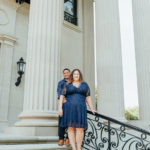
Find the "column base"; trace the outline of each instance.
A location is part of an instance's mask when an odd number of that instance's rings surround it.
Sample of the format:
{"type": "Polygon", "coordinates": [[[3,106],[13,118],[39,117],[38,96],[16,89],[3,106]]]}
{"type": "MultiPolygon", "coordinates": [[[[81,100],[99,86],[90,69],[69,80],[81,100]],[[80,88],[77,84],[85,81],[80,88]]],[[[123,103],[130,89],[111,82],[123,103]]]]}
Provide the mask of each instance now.
{"type": "Polygon", "coordinates": [[[150,121],[140,120],[130,120],[132,121],[128,121],[128,123],[140,128],[144,129],[145,130],[150,130],[150,121]]]}
{"type": "Polygon", "coordinates": [[[32,112],[26,111],[28,112],[22,112],[19,116],[19,121],[15,123],[15,127],[11,127],[6,129],[5,132],[6,133],[18,135],[36,136],[57,136],[58,134],[58,113],[53,111],[52,112],[38,111],[30,111],[32,112]]]}
{"type": "Polygon", "coordinates": [[[52,112],[32,111],[31,112],[27,111],[28,112],[22,112],[19,116],[19,121],[15,123],[15,126],[18,127],[57,127],[58,125],[58,113],[53,111],[52,112]]]}

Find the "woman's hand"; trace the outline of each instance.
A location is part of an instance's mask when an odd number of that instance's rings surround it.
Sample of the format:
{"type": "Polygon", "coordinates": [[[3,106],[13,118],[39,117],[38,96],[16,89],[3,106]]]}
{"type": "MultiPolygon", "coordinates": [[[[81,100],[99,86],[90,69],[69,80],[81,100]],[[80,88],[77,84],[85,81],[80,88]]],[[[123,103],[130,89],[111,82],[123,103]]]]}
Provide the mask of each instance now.
{"type": "Polygon", "coordinates": [[[63,115],[63,110],[61,108],[58,113],[61,118],[63,115]]]}
{"type": "Polygon", "coordinates": [[[94,114],[98,112],[97,111],[93,109],[93,110],[90,111],[94,114]]]}
{"type": "Polygon", "coordinates": [[[67,102],[65,96],[63,99],[63,104],[67,102]]]}
{"type": "Polygon", "coordinates": [[[86,97],[86,101],[90,109],[93,114],[97,113],[98,112],[94,110],[92,103],[91,96],[87,96],[89,97],[86,97]]]}

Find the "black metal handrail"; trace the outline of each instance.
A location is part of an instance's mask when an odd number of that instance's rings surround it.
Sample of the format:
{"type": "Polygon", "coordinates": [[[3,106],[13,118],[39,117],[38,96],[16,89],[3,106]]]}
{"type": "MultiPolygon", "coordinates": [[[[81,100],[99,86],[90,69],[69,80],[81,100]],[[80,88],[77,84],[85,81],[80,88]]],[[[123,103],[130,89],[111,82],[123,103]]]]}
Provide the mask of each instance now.
{"type": "Polygon", "coordinates": [[[83,149],[90,150],[150,150],[150,132],[147,131],[138,127],[131,125],[127,123],[122,122],[107,116],[100,114],[97,113],[93,114],[92,112],[88,111],[87,110],[88,116],[88,128],[85,132],[85,136],[83,144],[83,149]]]}
{"type": "Polygon", "coordinates": [[[140,132],[150,135],[150,131],[149,133],[148,131],[138,127],[132,125],[127,123],[122,122],[117,120],[104,115],[97,113],[93,114],[91,111],[87,110],[87,113],[93,115],[100,117],[106,120],[110,120],[109,121],[117,124],[122,125],[126,127],[140,132]]]}

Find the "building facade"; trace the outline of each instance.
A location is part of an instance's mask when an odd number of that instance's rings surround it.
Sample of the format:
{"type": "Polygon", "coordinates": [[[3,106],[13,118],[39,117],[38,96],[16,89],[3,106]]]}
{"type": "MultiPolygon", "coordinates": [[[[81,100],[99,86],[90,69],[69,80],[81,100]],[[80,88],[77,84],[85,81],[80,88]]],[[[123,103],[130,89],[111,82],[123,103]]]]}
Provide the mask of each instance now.
{"type": "MultiPolygon", "coordinates": [[[[62,70],[67,67],[71,69],[78,68],[82,71],[86,82],[90,85],[94,105],[95,103],[95,65],[97,70],[98,100],[97,104],[99,112],[125,122],[124,111],[124,95],[121,46],[120,27],[118,0],[95,0],[95,10],[93,4],[93,0],[44,0],[33,0],[24,2],[13,0],[0,0],[0,129],[2,131],[8,127],[7,132],[12,133],[19,132],[26,135],[41,135],[41,129],[45,135],[49,129],[52,135],[57,135],[57,107],[58,103],[56,91],[58,81],[62,79],[62,70]],[[17,88],[15,84],[17,77],[17,62],[22,56],[26,62],[26,69],[21,83],[17,88]],[[95,23],[96,37],[94,40],[94,9],[95,11],[95,23]],[[95,62],[94,41],[96,41],[96,66],[95,62]]],[[[139,91],[140,117],[141,119],[149,122],[150,118],[148,113],[149,107],[149,64],[150,64],[148,52],[149,47],[148,43],[149,31],[148,27],[149,21],[147,13],[149,10],[148,0],[143,0],[142,5],[140,0],[133,0],[133,14],[135,41],[135,46],[137,67],[138,87],[139,91]],[[146,28],[142,25],[148,20],[146,28]]]]}

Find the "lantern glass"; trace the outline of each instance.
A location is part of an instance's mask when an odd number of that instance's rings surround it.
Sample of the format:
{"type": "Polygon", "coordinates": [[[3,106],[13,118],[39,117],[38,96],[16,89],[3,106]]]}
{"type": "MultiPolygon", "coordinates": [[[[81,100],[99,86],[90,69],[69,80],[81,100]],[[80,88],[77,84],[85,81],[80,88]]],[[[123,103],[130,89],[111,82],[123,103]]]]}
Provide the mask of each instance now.
{"type": "Polygon", "coordinates": [[[22,69],[23,73],[25,72],[25,68],[26,64],[24,61],[22,69]]]}
{"type": "Polygon", "coordinates": [[[20,72],[23,72],[23,65],[25,64],[21,63],[19,64],[20,72]]]}
{"type": "Polygon", "coordinates": [[[20,62],[17,62],[18,68],[18,73],[19,73],[23,74],[25,70],[25,63],[23,59],[22,58],[18,61],[20,62]]]}

